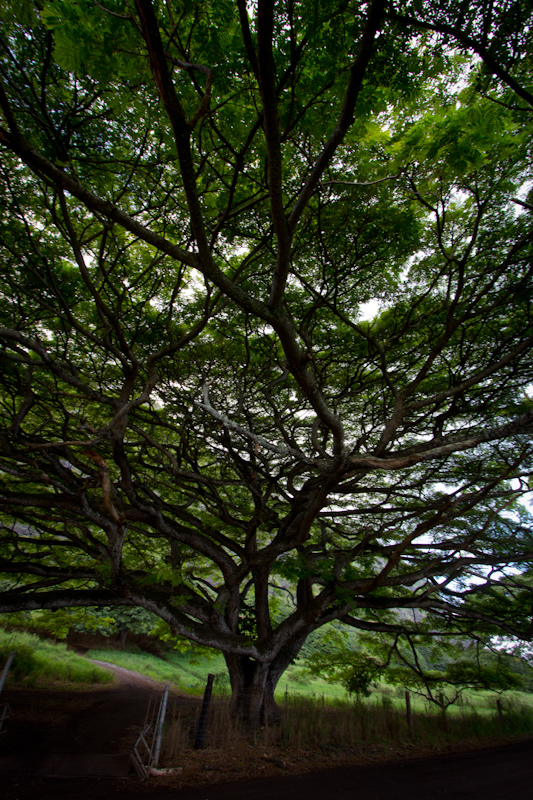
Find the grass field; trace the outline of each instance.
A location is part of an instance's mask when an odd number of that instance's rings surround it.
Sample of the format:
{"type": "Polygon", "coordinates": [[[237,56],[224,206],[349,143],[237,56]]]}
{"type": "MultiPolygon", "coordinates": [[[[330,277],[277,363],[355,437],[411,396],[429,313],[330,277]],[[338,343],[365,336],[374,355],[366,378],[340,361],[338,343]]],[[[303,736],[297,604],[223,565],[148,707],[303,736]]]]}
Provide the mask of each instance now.
{"type": "MultiPolygon", "coordinates": [[[[531,735],[533,731],[533,709],[519,702],[509,703],[501,718],[494,708],[485,714],[467,707],[445,719],[437,712],[414,712],[410,729],[403,709],[395,707],[390,703],[374,699],[363,701],[339,701],[328,703],[320,698],[288,696],[288,702],[281,705],[281,722],[271,725],[267,722],[259,728],[251,729],[230,716],[228,702],[218,698],[212,705],[207,725],[206,748],[231,757],[243,743],[260,748],[272,748],[289,753],[334,751],[373,746],[382,747],[408,745],[440,748],[447,743],[467,741],[499,740],[531,735]]],[[[197,724],[198,711],[188,711],[184,714],[178,710],[168,721],[165,738],[165,763],[172,765],[181,763],[185,753],[191,749],[197,724]]]]}
{"type": "MultiPolygon", "coordinates": [[[[87,657],[102,660],[148,676],[158,681],[165,682],[185,692],[198,695],[203,693],[209,672],[215,674],[214,695],[229,694],[229,678],[223,657],[219,654],[209,658],[171,651],[162,659],[150,654],[138,651],[132,652],[107,649],[94,649],[87,652],[87,657]]],[[[293,703],[304,700],[323,702],[332,707],[354,702],[343,687],[309,675],[302,665],[294,664],[289,667],[280,680],[276,692],[276,698],[279,704],[293,703]]],[[[475,712],[481,719],[495,714],[497,695],[493,692],[472,692],[464,692],[462,702],[448,708],[448,717],[464,717],[467,712],[475,712]]],[[[399,713],[405,712],[405,692],[403,688],[380,683],[366,703],[370,706],[385,706],[399,713]]],[[[502,708],[507,709],[522,707],[533,710],[533,695],[521,692],[508,692],[501,698],[502,708]]],[[[426,714],[435,710],[425,700],[411,693],[411,705],[413,713],[426,714]]]]}

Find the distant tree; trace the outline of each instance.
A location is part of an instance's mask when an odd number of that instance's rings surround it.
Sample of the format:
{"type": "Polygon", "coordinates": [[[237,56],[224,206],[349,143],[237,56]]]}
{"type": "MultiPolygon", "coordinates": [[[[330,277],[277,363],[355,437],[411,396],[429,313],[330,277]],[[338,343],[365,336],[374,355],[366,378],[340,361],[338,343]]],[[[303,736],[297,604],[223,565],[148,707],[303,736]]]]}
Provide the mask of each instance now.
{"type": "Polygon", "coordinates": [[[524,681],[503,659],[491,658],[484,652],[481,657],[478,648],[475,656],[463,650],[465,642],[455,642],[448,645],[444,664],[437,668],[431,664],[431,655],[442,658],[441,643],[437,640],[430,650],[424,665],[411,639],[409,649],[395,647],[395,657],[386,673],[387,680],[409,688],[429,702],[439,707],[444,714],[449,706],[457,702],[466,690],[503,692],[524,687],[524,681]]]}
{"type": "Polygon", "coordinates": [[[305,660],[305,669],[309,674],[322,677],[331,683],[339,683],[351,694],[355,694],[358,698],[370,696],[373,688],[377,685],[386,666],[386,662],[382,662],[363,649],[353,646],[347,646],[347,642],[337,643],[315,651],[305,660]]]}
{"type": "Polygon", "coordinates": [[[407,688],[445,712],[449,706],[457,702],[466,690],[481,691],[493,691],[500,694],[511,689],[524,689],[532,675],[518,669],[506,655],[498,653],[478,640],[456,637],[418,634],[376,635],[365,634],[350,642],[346,636],[332,631],[326,646],[313,652],[306,660],[306,669],[311,674],[342,685],[346,690],[359,696],[369,696],[372,690],[381,680],[407,688]]]}
{"type": "Polygon", "coordinates": [[[527,195],[531,173],[532,114],[531,5],[525,2],[332,2],[291,2],[104,0],[5,0],[0,11],[0,243],[1,611],[104,606],[138,606],[162,618],[173,633],[223,652],[231,675],[234,713],[273,719],[275,685],[311,633],[334,619],[362,631],[416,632],[421,609],[429,630],[504,632],[527,638],[531,626],[526,614],[510,615],[503,582],[531,565],[533,543],[526,505],[532,462],[532,204],[527,195]],[[281,594],[291,601],[285,615],[275,611],[281,594]]]}

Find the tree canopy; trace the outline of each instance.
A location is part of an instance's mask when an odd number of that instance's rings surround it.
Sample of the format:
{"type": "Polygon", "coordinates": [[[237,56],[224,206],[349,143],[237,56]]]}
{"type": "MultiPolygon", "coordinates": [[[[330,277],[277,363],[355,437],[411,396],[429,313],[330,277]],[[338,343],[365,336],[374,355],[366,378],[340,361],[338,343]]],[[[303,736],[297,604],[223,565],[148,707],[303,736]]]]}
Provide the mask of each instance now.
{"type": "Polygon", "coordinates": [[[91,606],[140,606],[162,618],[174,632],[225,653],[237,708],[255,715],[272,709],[275,684],[311,632],[335,619],[363,631],[504,631],[526,639],[531,629],[531,589],[519,575],[531,566],[533,541],[526,504],[532,463],[532,259],[531,188],[533,89],[530,2],[269,0],[159,0],[6,0],[0,12],[0,205],[1,480],[0,611],[91,606]]]}

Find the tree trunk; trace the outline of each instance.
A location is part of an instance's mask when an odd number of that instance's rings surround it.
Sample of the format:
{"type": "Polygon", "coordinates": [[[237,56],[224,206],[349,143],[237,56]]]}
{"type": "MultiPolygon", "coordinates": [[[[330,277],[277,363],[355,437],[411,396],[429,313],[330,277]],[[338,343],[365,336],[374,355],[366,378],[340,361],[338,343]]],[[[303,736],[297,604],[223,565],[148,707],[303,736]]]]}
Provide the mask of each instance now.
{"type": "Polygon", "coordinates": [[[246,656],[239,656],[227,653],[224,654],[230,677],[232,692],[230,710],[232,717],[237,717],[254,725],[279,722],[281,715],[281,711],[274,698],[274,692],[281,676],[285,670],[294,659],[299,651],[306,637],[302,637],[302,641],[297,645],[285,646],[272,662],[261,663],[246,656]]]}

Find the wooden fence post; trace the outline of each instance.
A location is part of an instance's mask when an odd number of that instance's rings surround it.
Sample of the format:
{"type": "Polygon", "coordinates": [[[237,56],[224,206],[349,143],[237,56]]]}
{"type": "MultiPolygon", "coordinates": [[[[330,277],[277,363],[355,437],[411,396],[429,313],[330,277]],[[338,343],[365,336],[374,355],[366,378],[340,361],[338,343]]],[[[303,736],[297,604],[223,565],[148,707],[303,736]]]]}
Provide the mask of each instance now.
{"type": "Polygon", "coordinates": [[[411,709],[410,694],[408,690],[405,691],[406,714],[407,724],[410,735],[413,733],[412,716],[411,709]]]}
{"type": "Polygon", "coordinates": [[[207,678],[207,682],[200,714],[196,739],[194,746],[194,750],[203,749],[204,745],[204,739],[208,712],[212,693],[212,689],[214,678],[214,674],[209,673],[207,678]]]}

